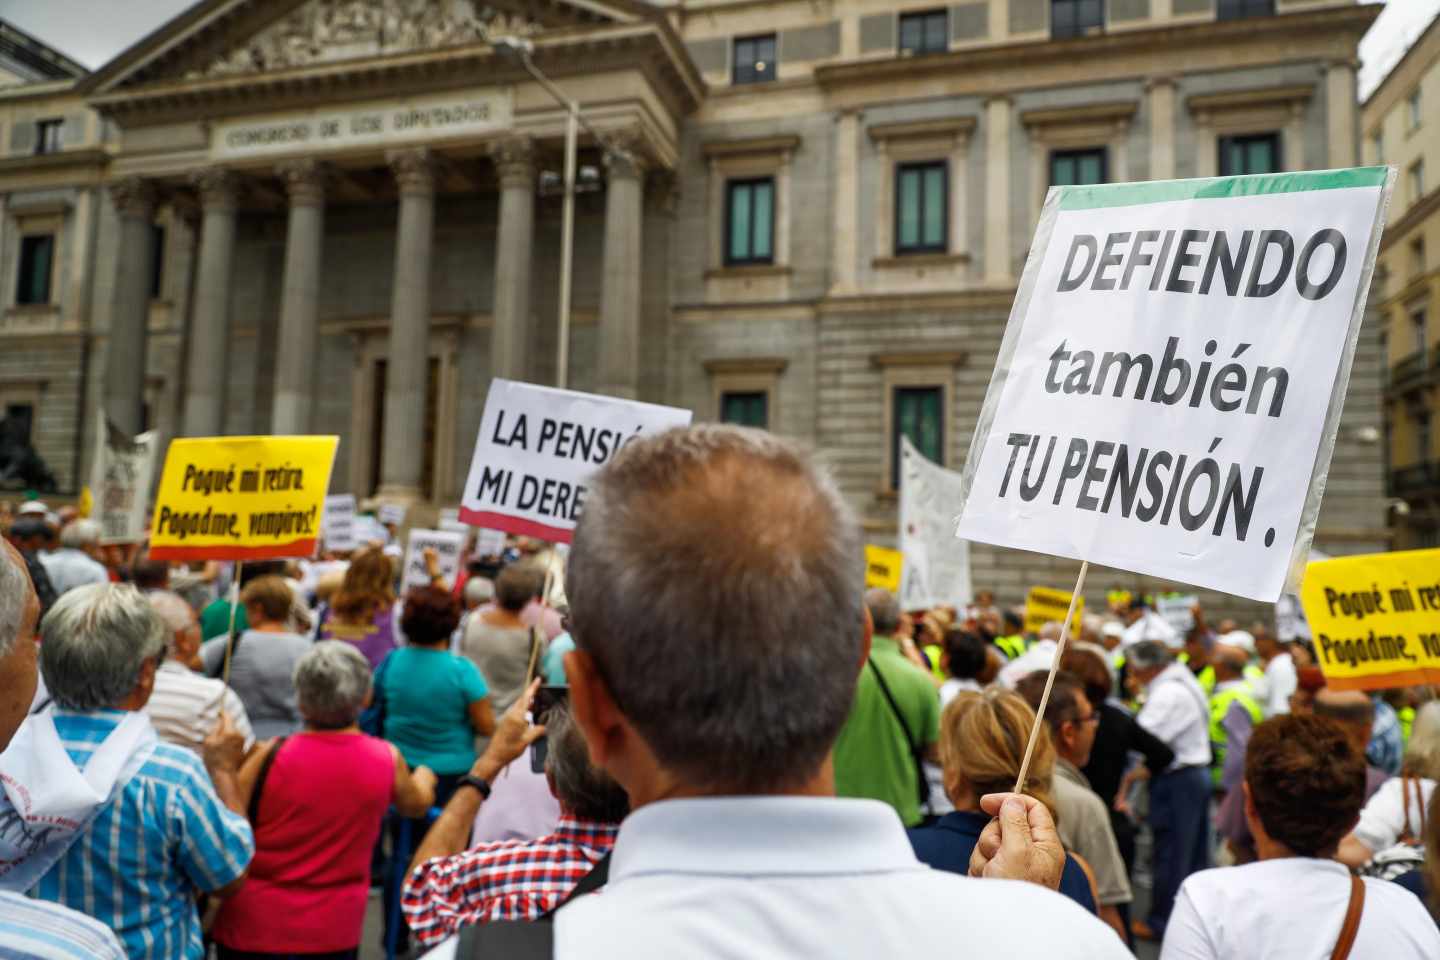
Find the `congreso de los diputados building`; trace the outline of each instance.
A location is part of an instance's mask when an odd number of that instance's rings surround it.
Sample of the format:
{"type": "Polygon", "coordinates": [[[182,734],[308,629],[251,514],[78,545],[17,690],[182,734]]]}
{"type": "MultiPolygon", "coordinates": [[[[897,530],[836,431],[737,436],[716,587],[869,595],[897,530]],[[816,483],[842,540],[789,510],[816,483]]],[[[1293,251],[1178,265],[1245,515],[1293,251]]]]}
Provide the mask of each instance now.
{"type": "MultiPolygon", "coordinates": [[[[491,377],[556,383],[562,362],[568,387],[691,408],[697,419],[751,423],[808,442],[828,461],[875,543],[894,542],[899,437],[946,466],[962,466],[1045,192],[1048,186],[1339,167],[1360,161],[1356,47],[1381,7],[1345,0],[800,0],[200,0],[93,71],[11,25],[0,23],[0,406],[5,451],[30,447],[34,478],[0,467],[12,487],[51,480],[62,495],[86,483],[100,410],[123,431],[158,430],[164,437],[315,432],[341,436],[332,489],[415,503],[418,514],[457,503],[491,377]],[[570,102],[579,114],[571,304],[561,323],[565,145],[570,102]]],[[[1387,549],[1379,323],[1364,327],[1315,545],[1335,554],[1387,549]]],[[[1075,576],[1069,563],[975,544],[972,580],[1011,602],[1036,582],[1062,586],[1075,576]]],[[[1153,588],[1137,574],[1094,571],[1094,587],[1153,588]]]]}

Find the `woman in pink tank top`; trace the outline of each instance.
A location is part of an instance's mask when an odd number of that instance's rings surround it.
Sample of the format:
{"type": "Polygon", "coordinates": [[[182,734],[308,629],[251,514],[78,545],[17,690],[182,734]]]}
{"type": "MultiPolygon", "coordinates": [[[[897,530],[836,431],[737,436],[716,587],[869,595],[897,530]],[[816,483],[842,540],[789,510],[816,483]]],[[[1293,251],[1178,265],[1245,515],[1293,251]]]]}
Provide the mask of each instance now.
{"type": "Polygon", "coordinates": [[[295,672],[297,698],[305,723],[304,732],[258,749],[240,772],[241,791],[249,793],[249,815],[255,831],[256,853],[240,892],[225,900],[212,932],[222,959],[301,954],[313,957],[352,958],[358,954],[367,899],[371,857],[387,807],[393,802],[403,816],[419,816],[433,804],[434,774],[422,766],[412,774],[397,750],[387,742],[362,734],[355,723],[372,687],[368,660],[353,647],[339,641],[321,641],[298,662],[295,672]]]}

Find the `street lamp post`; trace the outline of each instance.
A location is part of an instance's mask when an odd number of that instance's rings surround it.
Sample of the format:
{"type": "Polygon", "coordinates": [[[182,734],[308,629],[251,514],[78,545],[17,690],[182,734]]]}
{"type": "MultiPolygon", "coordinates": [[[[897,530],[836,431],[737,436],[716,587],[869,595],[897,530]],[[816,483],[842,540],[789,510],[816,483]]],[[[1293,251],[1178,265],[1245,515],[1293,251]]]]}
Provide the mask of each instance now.
{"type": "Polygon", "coordinates": [[[561,389],[568,386],[569,335],[571,311],[575,189],[577,172],[578,128],[582,124],[601,147],[607,149],[604,139],[581,115],[578,103],[564,94],[548,77],[535,66],[532,59],[533,43],[518,37],[498,37],[491,42],[498,54],[518,62],[537,83],[565,109],[567,117],[565,146],[561,253],[556,382],[561,389]]]}

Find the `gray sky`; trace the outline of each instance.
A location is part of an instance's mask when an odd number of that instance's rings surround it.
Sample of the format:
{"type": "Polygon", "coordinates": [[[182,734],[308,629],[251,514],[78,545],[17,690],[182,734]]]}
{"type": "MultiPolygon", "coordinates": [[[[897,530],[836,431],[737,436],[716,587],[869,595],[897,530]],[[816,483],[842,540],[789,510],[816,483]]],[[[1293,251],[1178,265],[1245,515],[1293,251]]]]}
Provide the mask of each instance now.
{"type": "MultiPolygon", "coordinates": [[[[192,0],[0,0],[0,16],[91,68],[99,66],[189,5],[192,0]]],[[[1363,99],[1402,55],[1440,8],[1440,0],[1391,0],[1359,47],[1363,65],[1360,78],[1360,92],[1363,99]]]]}

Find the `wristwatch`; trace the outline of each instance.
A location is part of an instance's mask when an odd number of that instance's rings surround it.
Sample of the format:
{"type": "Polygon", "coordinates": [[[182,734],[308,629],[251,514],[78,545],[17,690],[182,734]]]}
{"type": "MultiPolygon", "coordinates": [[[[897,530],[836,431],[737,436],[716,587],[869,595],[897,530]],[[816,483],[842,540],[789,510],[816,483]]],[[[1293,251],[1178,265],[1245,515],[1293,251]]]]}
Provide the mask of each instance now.
{"type": "Polygon", "coordinates": [[[467,786],[472,787],[477,790],[483,800],[488,799],[492,792],[492,787],[488,780],[468,773],[459,779],[457,788],[467,786]]]}

